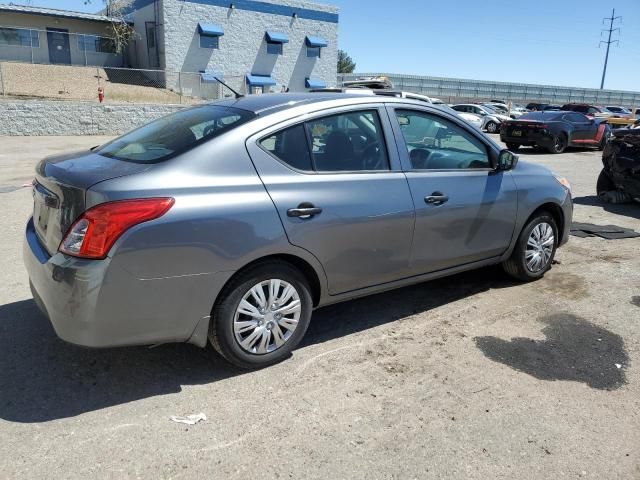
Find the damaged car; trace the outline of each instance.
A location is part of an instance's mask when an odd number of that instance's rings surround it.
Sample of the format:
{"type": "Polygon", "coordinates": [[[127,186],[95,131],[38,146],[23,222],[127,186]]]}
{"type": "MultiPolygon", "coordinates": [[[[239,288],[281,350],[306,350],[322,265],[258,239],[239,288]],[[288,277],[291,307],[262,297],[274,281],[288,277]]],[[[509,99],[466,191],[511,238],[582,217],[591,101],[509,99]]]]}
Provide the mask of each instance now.
{"type": "Polygon", "coordinates": [[[634,128],[620,129],[614,131],[603,153],[603,169],[598,177],[596,189],[598,196],[605,201],[613,203],[624,203],[632,200],[640,201],[640,122],[636,122],[634,128]]]}

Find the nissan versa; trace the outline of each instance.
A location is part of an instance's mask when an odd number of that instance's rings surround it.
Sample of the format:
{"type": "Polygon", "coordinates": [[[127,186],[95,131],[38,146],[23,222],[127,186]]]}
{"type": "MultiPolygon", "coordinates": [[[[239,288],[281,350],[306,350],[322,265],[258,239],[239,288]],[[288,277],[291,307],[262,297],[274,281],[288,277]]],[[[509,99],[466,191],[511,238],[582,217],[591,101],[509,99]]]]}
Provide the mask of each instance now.
{"type": "Polygon", "coordinates": [[[522,281],[538,280],[550,267],[557,247],[567,241],[573,211],[569,184],[539,165],[522,162],[454,114],[426,103],[399,98],[340,94],[313,93],[307,94],[274,94],[226,100],[179,111],[91,150],[42,160],[37,167],[33,188],[34,212],[27,225],[24,257],[35,300],[51,321],[59,338],[91,348],[187,341],[205,348],[208,339],[229,362],[244,368],[260,368],[286,358],[305,335],[313,308],[500,262],[508,274],[522,281]]]}

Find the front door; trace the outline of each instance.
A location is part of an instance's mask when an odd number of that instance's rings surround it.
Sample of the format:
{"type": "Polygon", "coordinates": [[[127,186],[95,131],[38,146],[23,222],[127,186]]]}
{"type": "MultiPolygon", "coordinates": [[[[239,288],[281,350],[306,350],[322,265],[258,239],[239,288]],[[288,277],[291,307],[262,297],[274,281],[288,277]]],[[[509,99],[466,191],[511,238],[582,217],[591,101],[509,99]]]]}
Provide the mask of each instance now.
{"type": "Polygon", "coordinates": [[[409,109],[390,109],[392,117],[397,120],[395,127],[399,132],[398,136],[406,142],[401,149],[407,177],[416,208],[416,221],[411,263],[414,274],[428,273],[496,257],[506,252],[514,233],[517,209],[517,189],[510,172],[496,172],[492,167],[489,149],[477,134],[455,122],[436,113],[409,109]]]}
{"type": "Polygon", "coordinates": [[[71,58],[69,37],[68,30],[64,29],[47,28],[47,35],[49,55],[49,60],[51,64],[62,64],[71,65],[71,58]]]}
{"type": "Polygon", "coordinates": [[[394,281],[409,275],[409,260],[414,223],[414,208],[406,179],[401,170],[388,117],[383,109],[369,107],[358,111],[341,109],[294,125],[273,128],[248,140],[247,147],[256,167],[277,209],[290,242],[312,253],[324,267],[331,295],[394,281]]]}

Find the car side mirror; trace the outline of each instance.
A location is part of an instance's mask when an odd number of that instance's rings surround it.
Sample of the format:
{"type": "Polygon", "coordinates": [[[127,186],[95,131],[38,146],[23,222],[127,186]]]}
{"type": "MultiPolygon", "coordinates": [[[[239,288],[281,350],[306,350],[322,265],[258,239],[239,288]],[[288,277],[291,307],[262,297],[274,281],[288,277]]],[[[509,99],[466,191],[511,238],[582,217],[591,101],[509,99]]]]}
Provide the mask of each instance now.
{"type": "Polygon", "coordinates": [[[498,163],[496,169],[496,170],[501,171],[506,171],[514,169],[516,167],[519,157],[510,151],[505,149],[500,152],[498,159],[498,163]]]}

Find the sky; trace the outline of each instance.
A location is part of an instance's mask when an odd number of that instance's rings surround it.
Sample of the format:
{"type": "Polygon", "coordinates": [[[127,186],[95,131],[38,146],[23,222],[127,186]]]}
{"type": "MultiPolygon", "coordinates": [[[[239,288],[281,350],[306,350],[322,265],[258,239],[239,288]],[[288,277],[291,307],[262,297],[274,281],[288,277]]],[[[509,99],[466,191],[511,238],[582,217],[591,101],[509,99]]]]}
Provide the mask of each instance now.
{"type": "MultiPolygon", "coordinates": [[[[347,52],[357,64],[356,72],[381,72],[582,87],[599,88],[605,54],[605,46],[598,47],[600,40],[607,40],[602,19],[611,15],[612,8],[623,18],[616,26],[622,30],[612,36],[620,41],[618,47],[612,44],[605,88],[640,91],[640,0],[413,0],[314,0],[318,3],[334,4],[340,8],[339,47],[347,52]]],[[[33,5],[84,11],[96,11],[102,7],[102,0],[93,0],[93,4],[85,5],[83,0],[32,0],[33,5]]]]}

